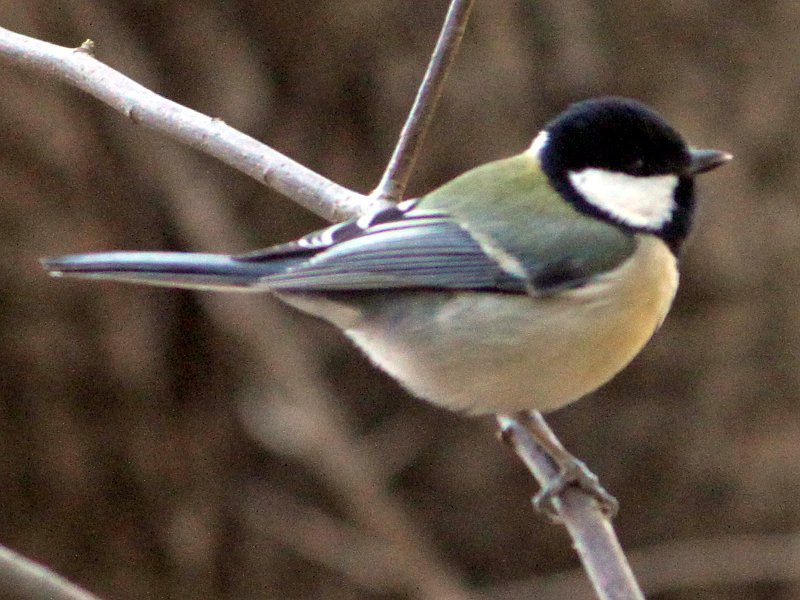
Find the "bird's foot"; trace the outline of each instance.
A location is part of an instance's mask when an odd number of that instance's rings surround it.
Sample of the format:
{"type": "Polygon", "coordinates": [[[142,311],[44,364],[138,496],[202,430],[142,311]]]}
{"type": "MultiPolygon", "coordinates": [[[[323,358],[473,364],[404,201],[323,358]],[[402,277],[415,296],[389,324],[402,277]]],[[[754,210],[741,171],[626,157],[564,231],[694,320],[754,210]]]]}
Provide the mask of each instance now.
{"type": "MultiPolygon", "coordinates": [[[[532,501],[535,508],[546,515],[553,521],[560,522],[557,508],[559,498],[567,487],[574,486],[591,496],[597,502],[598,506],[607,518],[613,519],[618,510],[618,502],[600,483],[598,479],[583,462],[567,451],[544,421],[540,413],[533,411],[515,414],[516,419],[533,437],[536,443],[552,462],[558,473],[550,479],[536,495],[532,501]]],[[[513,448],[514,442],[512,430],[501,426],[501,438],[513,448]]]]}
{"type": "Polygon", "coordinates": [[[559,456],[563,461],[556,460],[559,464],[560,471],[554,478],[535,495],[532,501],[534,508],[543,513],[551,520],[555,522],[561,522],[556,506],[555,501],[568,486],[575,486],[592,496],[606,517],[612,520],[617,513],[619,506],[617,499],[606,490],[600,483],[596,475],[581,461],[566,452],[566,456],[559,456]]]}

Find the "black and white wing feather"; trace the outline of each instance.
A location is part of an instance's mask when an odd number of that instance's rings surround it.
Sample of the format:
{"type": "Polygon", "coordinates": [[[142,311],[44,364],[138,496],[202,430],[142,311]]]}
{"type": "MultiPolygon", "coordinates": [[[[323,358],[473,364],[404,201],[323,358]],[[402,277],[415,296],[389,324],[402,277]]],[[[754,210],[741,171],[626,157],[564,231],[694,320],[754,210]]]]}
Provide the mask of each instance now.
{"type": "Polygon", "coordinates": [[[311,234],[296,241],[241,255],[232,256],[168,252],[119,252],[73,255],[45,259],[41,262],[53,275],[122,281],[155,285],[209,289],[270,290],[315,293],[391,289],[489,290],[526,294],[528,279],[504,270],[470,233],[445,212],[416,209],[416,201],[409,201],[311,234]]]}
{"type": "Polygon", "coordinates": [[[283,271],[265,276],[253,285],[273,290],[305,292],[346,291],[410,288],[489,290],[525,293],[527,281],[504,270],[471,235],[445,212],[416,210],[412,201],[313,233],[292,243],[237,257],[239,261],[256,262],[308,255],[307,260],[297,263],[283,271]]]}

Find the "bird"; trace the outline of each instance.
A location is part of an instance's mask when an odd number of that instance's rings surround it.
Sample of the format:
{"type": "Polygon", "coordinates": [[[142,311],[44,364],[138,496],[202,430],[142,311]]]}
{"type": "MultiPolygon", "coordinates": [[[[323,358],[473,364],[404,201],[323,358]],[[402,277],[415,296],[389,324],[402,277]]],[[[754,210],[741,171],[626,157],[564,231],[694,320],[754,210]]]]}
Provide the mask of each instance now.
{"type": "Polygon", "coordinates": [[[71,255],[41,259],[50,275],[196,289],[271,293],[291,306],[336,326],[380,368],[415,396],[439,406],[470,415],[550,412],[590,394],[623,370],[643,348],[667,316],[679,283],[678,262],[695,212],[695,178],[732,160],[730,153],[691,147],[661,115],[637,100],[609,95],[573,103],[546,125],[523,152],[473,168],[427,194],[334,225],[290,242],[239,255],[171,252],[111,252],[71,255]]]}

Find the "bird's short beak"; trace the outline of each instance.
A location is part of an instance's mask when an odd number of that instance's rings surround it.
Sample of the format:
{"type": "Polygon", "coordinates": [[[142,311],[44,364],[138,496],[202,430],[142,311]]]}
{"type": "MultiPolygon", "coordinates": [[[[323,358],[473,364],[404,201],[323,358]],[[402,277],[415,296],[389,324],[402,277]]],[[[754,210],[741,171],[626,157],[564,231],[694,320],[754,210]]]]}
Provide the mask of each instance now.
{"type": "Polygon", "coordinates": [[[733,159],[733,155],[727,152],[714,150],[689,148],[690,162],[686,170],[687,175],[692,176],[706,172],[714,169],[725,164],[733,159]]]}

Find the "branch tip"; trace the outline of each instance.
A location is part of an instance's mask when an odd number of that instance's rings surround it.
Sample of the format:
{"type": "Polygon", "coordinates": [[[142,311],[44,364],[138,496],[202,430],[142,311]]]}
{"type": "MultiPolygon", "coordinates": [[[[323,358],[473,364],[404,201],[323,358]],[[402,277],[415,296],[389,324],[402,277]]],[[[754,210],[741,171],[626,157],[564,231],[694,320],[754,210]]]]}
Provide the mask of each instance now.
{"type": "Polygon", "coordinates": [[[396,202],[402,200],[418,154],[442,91],[447,74],[455,58],[462,39],[474,0],[452,0],[430,61],[389,163],[378,185],[370,195],[375,198],[396,202]]]}

